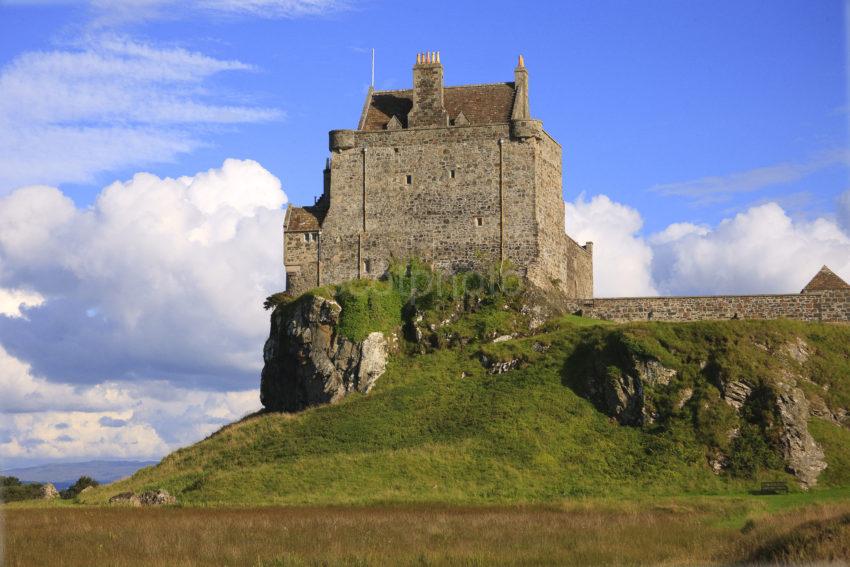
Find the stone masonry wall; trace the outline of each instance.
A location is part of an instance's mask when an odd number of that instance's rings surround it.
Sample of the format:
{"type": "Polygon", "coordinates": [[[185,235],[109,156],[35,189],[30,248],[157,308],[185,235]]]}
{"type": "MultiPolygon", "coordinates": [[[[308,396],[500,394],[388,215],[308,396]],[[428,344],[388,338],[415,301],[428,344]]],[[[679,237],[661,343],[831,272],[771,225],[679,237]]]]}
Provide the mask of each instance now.
{"type": "Polygon", "coordinates": [[[592,252],[579,245],[565,233],[565,208],[562,193],[562,154],[560,145],[541,130],[543,136],[537,141],[535,190],[536,198],[536,214],[540,228],[538,236],[539,256],[529,271],[529,279],[542,288],[557,287],[569,297],[590,298],[593,292],[592,275],[592,252]]]}
{"type": "Polygon", "coordinates": [[[297,232],[289,232],[284,234],[284,262],[287,267],[287,289],[309,289],[317,285],[318,277],[317,271],[318,267],[318,232],[309,233],[297,232]],[[305,237],[306,233],[310,235],[309,242],[305,237]]]}
{"type": "Polygon", "coordinates": [[[524,275],[526,266],[536,255],[536,224],[533,214],[533,150],[531,145],[511,141],[508,124],[484,126],[410,129],[378,132],[357,131],[333,150],[331,166],[330,207],[322,227],[322,282],[335,282],[361,277],[377,277],[384,273],[391,257],[419,256],[444,270],[485,269],[500,259],[500,171],[504,173],[503,188],[513,196],[505,201],[505,255],[513,261],[524,275]],[[365,160],[365,200],[364,195],[364,156],[365,160]]]}
{"type": "Polygon", "coordinates": [[[618,298],[591,299],[575,302],[572,307],[575,312],[587,317],[621,322],[636,321],[687,321],[743,319],[777,319],[784,318],[808,321],[850,321],[850,290],[835,290],[799,294],[777,295],[674,297],[618,298]]]}

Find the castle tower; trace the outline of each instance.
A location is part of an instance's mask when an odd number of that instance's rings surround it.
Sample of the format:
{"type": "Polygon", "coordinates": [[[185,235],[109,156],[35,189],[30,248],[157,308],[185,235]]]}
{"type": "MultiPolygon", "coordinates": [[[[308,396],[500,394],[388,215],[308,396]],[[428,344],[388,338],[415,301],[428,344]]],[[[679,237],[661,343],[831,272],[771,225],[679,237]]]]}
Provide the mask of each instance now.
{"type": "Polygon", "coordinates": [[[558,291],[570,298],[592,297],[592,247],[579,245],[565,233],[561,147],[530,113],[528,70],[521,56],[509,82],[444,87],[440,52],[418,53],[413,70],[413,86],[407,90],[368,91],[356,129],[334,130],[329,133],[330,159],[324,173],[324,194],[313,206],[289,208],[284,225],[284,258],[289,290],[296,292],[357,278],[378,278],[385,274],[391,262],[415,256],[446,272],[487,271],[496,266],[508,266],[538,288],[558,291]]]}
{"type": "Polygon", "coordinates": [[[443,66],[439,59],[439,52],[430,52],[417,55],[417,61],[413,68],[413,105],[408,117],[408,123],[410,128],[423,127],[448,126],[448,118],[444,103],[443,66]]]}

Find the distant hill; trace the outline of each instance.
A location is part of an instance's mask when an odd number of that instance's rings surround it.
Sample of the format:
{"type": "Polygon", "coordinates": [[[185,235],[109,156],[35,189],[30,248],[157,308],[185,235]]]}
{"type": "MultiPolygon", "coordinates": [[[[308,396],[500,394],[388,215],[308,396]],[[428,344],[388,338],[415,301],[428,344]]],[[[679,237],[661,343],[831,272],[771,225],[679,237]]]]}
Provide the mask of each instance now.
{"type": "MultiPolygon", "coordinates": [[[[368,394],[351,390],[335,404],[312,407],[296,413],[269,412],[250,416],[126,479],[82,495],[83,502],[103,502],[118,492],[164,488],[185,504],[368,504],[393,502],[496,503],[556,502],[585,496],[642,497],[685,494],[737,494],[758,488],[761,482],[780,481],[813,489],[850,485],[850,326],[784,320],[613,324],[569,315],[551,318],[541,325],[528,322],[535,311],[526,304],[527,293],[512,297],[499,294],[451,299],[426,296],[400,313],[387,283],[362,281],[347,289],[322,289],[276,307],[278,319],[266,348],[266,363],[285,355],[297,329],[314,343],[297,343],[302,362],[328,337],[357,345],[375,329],[389,336],[389,363],[368,394]],[[333,298],[342,314],[336,323],[326,302],[333,298]],[[313,323],[303,317],[315,311],[324,315],[313,323]]],[[[281,391],[315,386],[296,383],[292,365],[280,358],[277,373],[264,372],[264,380],[280,382],[281,391]]]]}
{"type": "Polygon", "coordinates": [[[102,483],[108,483],[132,475],[140,469],[147,466],[155,465],[157,461],[115,461],[97,460],[84,462],[66,463],[56,463],[37,466],[9,469],[2,472],[2,476],[14,476],[24,482],[50,482],[60,489],[66,488],[71,485],[82,476],[89,476],[102,483]]]}

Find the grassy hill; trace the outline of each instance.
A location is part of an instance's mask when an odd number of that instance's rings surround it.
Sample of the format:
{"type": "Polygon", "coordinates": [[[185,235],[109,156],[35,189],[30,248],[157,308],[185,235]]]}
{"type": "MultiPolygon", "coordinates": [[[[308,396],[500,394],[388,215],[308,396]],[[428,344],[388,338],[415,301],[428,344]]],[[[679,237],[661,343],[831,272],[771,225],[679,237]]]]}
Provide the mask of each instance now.
{"type": "MultiPolygon", "coordinates": [[[[450,311],[458,314],[416,344],[402,339],[383,376],[369,395],[355,394],[334,405],[309,409],[296,414],[267,413],[250,416],[122,481],[85,493],[83,502],[103,502],[120,491],[165,488],[185,504],[363,504],[409,502],[478,503],[542,503],[588,496],[622,497],[656,495],[740,493],[756,487],[759,480],[795,480],[785,471],[775,433],[776,417],[769,408],[751,407],[738,417],[720,397],[717,380],[741,379],[767,390],[790,371],[799,372],[802,389],[827,409],[850,408],[850,327],[782,321],[738,321],[677,324],[651,323],[616,325],[564,315],[516,339],[493,342],[494,335],[523,329],[522,294],[495,292],[474,300],[419,301],[421,319],[437,321],[450,311]],[[622,425],[595,405],[579,380],[600,367],[616,373],[630,357],[652,358],[677,371],[672,383],[645,392],[654,419],[642,425],[622,425]],[[804,363],[780,354],[783,346],[802,342],[810,352],[804,363]],[[491,374],[483,361],[511,360],[515,369],[499,374],[491,374]],[[719,451],[728,456],[725,468],[716,474],[709,465],[709,457],[719,451]]],[[[826,454],[828,469],[820,476],[819,488],[850,486],[850,430],[831,420],[812,418],[808,426],[826,454]]],[[[389,289],[384,281],[320,291],[342,300],[351,328],[370,324],[369,308],[380,310],[381,326],[394,319],[400,326],[405,315],[386,317],[386,301],[362,300],[389,289]]]]}

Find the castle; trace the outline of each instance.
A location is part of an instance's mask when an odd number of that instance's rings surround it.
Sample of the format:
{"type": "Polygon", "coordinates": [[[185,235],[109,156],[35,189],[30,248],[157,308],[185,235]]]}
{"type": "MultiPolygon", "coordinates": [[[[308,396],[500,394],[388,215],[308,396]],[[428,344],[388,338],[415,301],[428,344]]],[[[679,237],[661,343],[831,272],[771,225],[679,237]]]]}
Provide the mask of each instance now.
{"type": "Polygon", "coordinates": [[[533,284],[545,290],[557,289],[569,298],[592,298],[592,244],[579,245],[566,234],[561,167],[561,147],[530,114],[528,72],[520,55],[513,82],[445,87],[440,56],[439,52],[416,55],[412,90],[368,91],[356,130],[331,130],[322,196],[311,207],[288,207],[284,223],[284,256],[287,290],[298,293],[314,287],[359,278],[377,278],[385,273],[392,258],[418,257],[447,272],[484,269],[506,263],[533,284]]]}
{"type": "Polygon", "coordinates": [[[541,289],[560,291],[572,312],[595,318],[622,321],[648,320],[681,321],[716,319],[795,319],[815,321],[850,321],[850,286],[825,266],[799,294],[726,296],[615,298],[593,298],[592,242],[580,246],[566,234],[562,190],[561,147],[530,114],[528,72],[520,55],[513,82],[445,87],[439,52],[416,55],[412,90],[368,91],[356,130],[334,130],[329,133],[330,157],[325,165],[323,193],[312,207],[288,207],[284,222],[284,260],[287,292],[299,293],[318,286],[360,278],[378,278],[385,274],[391,260],[416,256],[447,272],[482,270],[508,262],[525,279],[541,289]]]}

